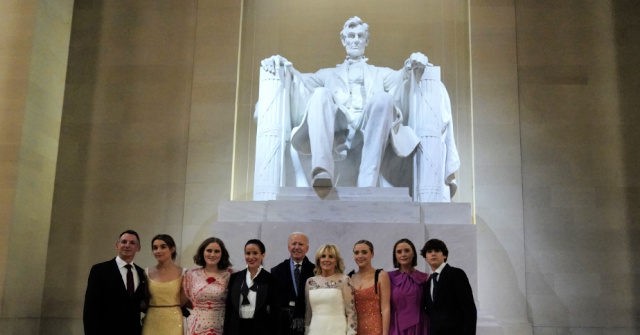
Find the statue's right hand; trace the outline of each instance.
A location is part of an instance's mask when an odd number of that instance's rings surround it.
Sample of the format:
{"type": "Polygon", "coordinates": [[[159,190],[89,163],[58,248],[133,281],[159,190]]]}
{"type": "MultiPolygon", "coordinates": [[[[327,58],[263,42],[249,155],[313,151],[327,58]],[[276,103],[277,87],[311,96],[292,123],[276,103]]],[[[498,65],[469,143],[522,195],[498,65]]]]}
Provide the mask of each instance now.
{"type": "Polygon", "coordinates": [[[283,68],[287,69],[291,67],[292,63],[285,58],[279,55],[273,55],[273,56],[266,58],[261,61],[261,67],[266,71],[270,73],[275,75],[278,70],[283,68]]]}

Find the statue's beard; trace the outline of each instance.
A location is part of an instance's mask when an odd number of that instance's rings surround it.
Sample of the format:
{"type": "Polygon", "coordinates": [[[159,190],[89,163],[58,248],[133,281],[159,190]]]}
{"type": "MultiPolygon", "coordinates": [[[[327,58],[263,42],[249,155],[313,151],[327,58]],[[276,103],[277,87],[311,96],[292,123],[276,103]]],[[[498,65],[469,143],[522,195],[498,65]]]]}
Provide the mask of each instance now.
{"type": "Polygon", "coordinates": [[[355,59],[364,58],[364,49],[348,48],[347,49],[347,59],[355,59]]]}

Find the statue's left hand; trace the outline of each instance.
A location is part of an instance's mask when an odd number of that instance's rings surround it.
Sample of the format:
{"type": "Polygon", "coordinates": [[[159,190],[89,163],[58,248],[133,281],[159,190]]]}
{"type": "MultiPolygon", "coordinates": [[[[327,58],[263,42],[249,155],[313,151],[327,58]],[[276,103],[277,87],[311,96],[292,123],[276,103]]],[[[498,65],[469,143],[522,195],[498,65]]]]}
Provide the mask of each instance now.
{"type": "Polygon", "coordinates": [[[415,52],[410,55],[410,56],[405,62],[405,68],[408,70],[419,68],[423,68],[429,65],[428,58],[427,56],[420,52],[415,52]]]}

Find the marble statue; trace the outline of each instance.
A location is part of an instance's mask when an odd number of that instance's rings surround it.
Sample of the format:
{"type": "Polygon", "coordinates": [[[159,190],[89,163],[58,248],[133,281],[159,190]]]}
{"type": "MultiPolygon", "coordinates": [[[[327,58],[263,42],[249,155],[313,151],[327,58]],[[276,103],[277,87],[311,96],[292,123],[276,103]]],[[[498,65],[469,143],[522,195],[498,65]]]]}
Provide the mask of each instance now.
{"type": "Polygon", "coordinates": [[[347,20],[340,34],[347,55],[345,61],[333,68],[321,69],[314,73],[301,73],[284,57],[277,55],[262,60],[260,68],[259,98],[255,110],[257,121],[256,156],[254,180],[254,200],[274,200],[280,187],[286,186],[287,166],[293,167],[296,186],[331,187],[339,185],[339,175],[335,168],[335,162],[344,160],[351,155],[359,154],[359,165],[350,167],[357,170],[355,185],[359,187],[388,187],[397,186],[410,187],[414,201],[427,202],[449,202],[456,189],[455,174],[460,164],[454,139],[450,101],[446,89],[440,79],[440,68],[429,63],[427,56],[419,52],[412,53],[399,70],[369,65],[364,53],[369,40],[368,25],[356,16],[347,20]]]}

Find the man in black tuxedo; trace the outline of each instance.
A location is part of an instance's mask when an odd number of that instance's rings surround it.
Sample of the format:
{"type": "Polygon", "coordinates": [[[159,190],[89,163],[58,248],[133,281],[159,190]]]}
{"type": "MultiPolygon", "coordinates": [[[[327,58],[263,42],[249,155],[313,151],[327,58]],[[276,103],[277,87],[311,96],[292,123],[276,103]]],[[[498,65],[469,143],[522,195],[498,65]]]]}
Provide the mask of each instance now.
{"type": "Polygon", "coordinates": [[[115,244],[117,255],[114,259],[93,265],[89,275],[85,297],[83,315],[84,329],[86,335],[118,334],[123,335],[141,335],[141,312],[146,309],[147,299],[147,280],[143,269],[133,263],[134,256],[140,249],[140,241],[137,232],[130,230],[121,233],[115,244]]]}
{"type": "Polygon", "coordinates": [[[431,273],[424,292],[425,308],[430,320],[430,335],[472,335],[476,334],[477,311],[474,301],[472,290],[465,272],[461,269],[453,267],[447,264],[448,250],[444,242],[437,239],[428,240],[420,252],[431,268],[431,273]]]}
{"type": "Polygon", "coordinates": [[[289,235],[288,240],[288,248],[290,257],[271,269],[271,273],[275,277],[279,284],[281,313],[281,319],[279,325],[279,333],[285,335],[300,335],[304,334],[304,322],[306,305],[305,300],[305,284],[308,278],[313,277],[315,265],[306,257],[309,247],[309,242],[308,238],[304,233],[294,232],[289,235]]]}

